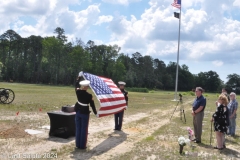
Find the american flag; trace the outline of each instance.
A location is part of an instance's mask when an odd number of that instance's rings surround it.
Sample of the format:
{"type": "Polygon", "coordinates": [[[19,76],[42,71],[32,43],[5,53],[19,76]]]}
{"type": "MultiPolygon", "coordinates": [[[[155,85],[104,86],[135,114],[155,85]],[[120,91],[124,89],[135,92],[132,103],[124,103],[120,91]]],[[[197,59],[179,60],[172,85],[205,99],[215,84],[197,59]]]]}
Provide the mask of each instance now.
{"type": "Polygon", "coordinates": [[[181,7],[181,0],[173,0],[175,1],[171,4],[172,6],[180,9],[181,7]]]}
{"type": "Polygon", "coordinates": [[[117,113],[121,111],[127,107],[125,98],[123,94],[113,81],[111,79],[98,76],[84,72],[82,72],[82,74],[85,80],[89,80],[90,82],[90,86],[100,103],[100,108],[98,111],[98,117],[101,117],[117,113]]]}

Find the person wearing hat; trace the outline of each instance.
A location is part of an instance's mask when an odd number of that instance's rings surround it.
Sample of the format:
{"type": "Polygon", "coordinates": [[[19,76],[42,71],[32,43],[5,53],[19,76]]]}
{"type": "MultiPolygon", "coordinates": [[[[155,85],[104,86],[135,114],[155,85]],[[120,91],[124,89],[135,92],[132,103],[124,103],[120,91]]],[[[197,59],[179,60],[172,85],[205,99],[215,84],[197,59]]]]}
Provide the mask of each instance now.
{"type": "Polygon", "coordinates": [[[200,87],[196,87],[195,91],[195,95],[197,96],[192,106],[192,110],[193,122],[194,127],[195,139],[192,140],[196,143],[201,143],[202,127],[202,123],[204,115],[204,111],[206,104],[206,98],[202,95],[203,91],[204,90],[200,87]]]}
{"type": "Polygon", "coordinates": [[[76,77],[75,87],[75,91],[80,89],[80,81],[82,81],[83,80],[82,75],[82,73],[80,71],[79,74],[77,78],[76,77]]]}
{"type": "MultiPolygon", "coordinates": [[[[115,122],[115,126],[114,130],[119,130],[119,132],[122,128],[122,124],[124,112],[124,110],[122,110],[122,111],[115,114],[114,115],[115,122]]],[[[118,81],[119,87],[119,88],[123,94],[125,98],[126,102],[126,105],[128,105],[128,93],[124,88],[126,84],[125,82],[120,81],[119,83],[118,81]]]]}
{"type": "Polygon", "coordinates": [[[76,129],[76,136],[75,134],[76,140],[76,147],[80,149],[86,149],[87,140],[88,132],[89,116],[90,112],[88,103],[89,104],[90,104],[95,115],[97,114],[97,113],[93,99],[93,98],[92,94],[88,93],[87,90],[89,87],[90,81],[86,80],[84,80],[79,83],[81,87],[79,90],[76,90],[76,94],[77,96],[78,102],[76,102],[75,107],[76,115],[75,119],[76,129]]]}

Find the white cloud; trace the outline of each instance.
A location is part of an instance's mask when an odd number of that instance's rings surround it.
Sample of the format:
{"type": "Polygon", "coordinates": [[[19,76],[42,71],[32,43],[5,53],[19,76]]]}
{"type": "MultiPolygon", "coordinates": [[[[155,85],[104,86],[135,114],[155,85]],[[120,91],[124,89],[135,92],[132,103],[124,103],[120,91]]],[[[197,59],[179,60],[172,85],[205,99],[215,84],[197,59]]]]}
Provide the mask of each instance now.
{"type": "Polygon", "coordinates": [[[216,60],[217,61],[213,61],[212,64],[215,66],[219,67],[223,65],[224,63],[222,61],[216,60]]]}
{"type": "MultiPolygon", "coordinates": [[[[141,15],[129,15],[127,14],[121,15],[121,11],[116,16],[109,13],[102,15],[100,9],[104,4],[95,4],[94,1],[84,0],[71,0],[67,1],[49,0],[40,1],[34,0],[24,0],[20,2],[15,0],[9,0],[3,1],[0,7],[0,22],[1,26],[0,31],[2,33],[9,29],[10,26],[23,37],[33,35],[52,36],[55,28],[59,27],[63,28],[70,39],[74,39],[77,37],[83,39],[91,39],[90,34],[99,33],[98,29],[90,30],[93,25],[100,25],[94,28],[101,28],[101,23],[109,24],[106,32],[111,32],[110,38],[107,43],[112,45],[117,44],[122,48],[121,52],[131,54],[137,51],[144,55],[150,55],[158,58],[170,60],[176,60],[178,33],[178,19],[173,17],[173,12],[179,10],[171,6],[172,1],[168,0],[161,1],[157,0],[149,0],[149,6],[145,6],[145,9],[141,15]],[[85,1],[92,4],[82,10],[76,11],[70,10],[68,6],[72,4],[80,5],[85,1]],[[36,21],[35,25],[26,24],[20,17],[27,16],[33,17],[36,21]]],[[[240,7],[240,0],[220,0],[216,1],[202,0],[187,0],[182,3],[183,8],[182,12],[181,29],[180,59],[195,61],[199,61],[203,60],[211,62],[214,64],[221,64],[217,62],[232,63],[239,63],[240,55],[239,53],[240,47],[239,43],[240,39],[240,20],[230,18],[240,13],[231,11],[235,9],[234,6],[240,7]]],[[[124,5],[125,9],[130,3],[139,2],[140,0],[102,0],[102,2],[124,5]]],[[[93,40],[97,43],[107,42],[100,37],[99,40],[93,40]]]]}
{"type": "MultiPolygon", "coordinates": [[[[224,61],[224,63],[228,63],[235,62],[235,58],[240,59],[240,54],[237,54],[240,49],[240,45],[237,44],[240,40],[240,21],[234,20],[224,17],[224,10],[231,10],[231,6],[224,1],[220,0],[218,5],[221,9],[214,7],[215,3],[204,0],[200,0],[193,2],[189,0],[183,3],[191,9],[184,9],[182,13],[181,28],[180,59],[181,58],[185,60],[198,61],[204,60],[207,61],[215,61],[216,57],[221,57],[217,62],[224,61]],[[194,9],[193,6],[199,6],[194,9]],[[205,7],[208,3],[209,7],[205,7]],[[218,14],[214,13],[218,10],[218,14]]],[[[162,7],[161,3],[156,0],[149,1],[150,7],[143,12],[140,19],[133,16],[130,20],[123,16],[116,16],[111,23],[110,26],[112,33],[110,42],[117,42],[121,41],[122,52],[133,53],[137,51],[144,55],[150,55],[161,58],[172,60],[176,60],[178,32],[178,19],[173,17],[173,13],[176,9],[172,7],[162,7]]],[[[162,4],[166,4],[164,0],[162,4]]]]}
{"type": "Polygon", "coordinates": [[[102,0],[103,2],[115,4],[126,5],[126,6],[130,4],[128,3],[138,2],[142,0],[102,0]]]}
{"type": "Polygon", "coordinates": [[[112,21],[113,17],[114,16],[109,15],[105,16],[104,14],[103,16],[99,16],[97,22],[96,21],[95,25],[99,25],[103,23],[110,22],[112,21]]]}
{"type": "Polygon", "coordinates": [[[233,6],[240,7],[240,1],[239,0],[235,0],[233,3],[233,6]]]}
{"type": "MultiPolygon", "coordinates": [[[[63,4],[56,4],[55,8],[50,12],[50,11],[44,15],[40,16],[37,18],[37,22],[35,26],[29,25],[24,25],[22,24],[21,26],[14,24],[14,29],[16,32],[20,32],[22,37],[28,36],[33,34],[36,35],[46,36],[51,35],[52,37],[55,28],[60,27],[64,29],[67,34],[71,34],[77,36],[75,37],[83,36],[87,34],[88,34],[88,28],[94,24],[95,24],[98,18],[99,12],[100,14],[99,5],[96,5],[98,4],[88,6],[85,10],[77,11],[79,12],[70,11],[66,5],[63,9],[61,6],[63,4]]],[[[69,36],[73,38],[73,36],[69,35],[69,36]]],[[[18,21],[15,22],[18,23],[18,21]]]]}

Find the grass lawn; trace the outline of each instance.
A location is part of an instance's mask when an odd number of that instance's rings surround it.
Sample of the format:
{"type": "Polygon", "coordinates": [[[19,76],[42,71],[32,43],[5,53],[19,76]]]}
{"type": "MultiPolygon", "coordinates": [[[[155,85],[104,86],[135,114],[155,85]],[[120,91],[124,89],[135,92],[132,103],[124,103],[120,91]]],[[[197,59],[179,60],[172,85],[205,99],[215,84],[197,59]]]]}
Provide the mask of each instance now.
{"type": "MultiPolygon", "coordinates": [[[[226,137],[226,141],[227,149],[220,151],[214,150],[210,144],[211,123],[210,122],[211,116],[216,109],[215,104],[218,94],[214,93],[203,93],[207,100],[207,104],[203,124],[202,144],[194,144],[191,146],[185,146],[183,155],[179,155],[178,137],[182,135],[187,137],[187,127],[193,128],[192,124],[191,105],[195,97],[188,92],[181,92],[183,96],[183,103],[176,107],[177,102],[173,102],[174,92],[168,91],[152,91],[149,93],[143,93],[129,92],[129,105],[124,116],[127,119],[124,123],[123,129],[128,135],[124,141],[130,146],[124,146],[124,142],[119,143],[119,146],[113,144],[114,148],[122,146],[123,151],[113,151],[109,149],[104,150],[102,154],[98,154],[93,150],[96,148],[93,144],[105,138],[109,134],[110,129],[103,129],[98,132],[91,134],[95,136],[89,138],[89,150],[83,154],[90,159],[118,159],[122,160],[135,159],[218,159],[236,159],[240,158],[239,119],[237,117],[237,128],[235,137],[226,137]],[[185,109],[186,120],[186,124],[180,119],[180,108],[185,109]],[[145,116],[133,119],[140,114],[145,116]],[[168,119],[173,115],[171,121],[168,119]]],[[[15,93],[15,99],[12,104],[0,104],[0,127],[8,125],[22,125],[22,127],[35,127],[43,125],[49,125],[49,121],[46,112],[56,110],[60,110],[62,106],[75,104],[76,100],[75,90],[73,86],[55,86],[28,84],[12,83],[0,83],[0,88],[11,88],[15,93]],[[17,116],[26,117],[18,121],[17,116]],[[15,115],[19,112],[18,116],[15,115]]],[[[49,151],[53,150],[57,152],[60,159],[75,159],[80,153],[74,150],[74,143],[70,143],[58,148],[51,148],[49,151]]],[[[102,122],[105,123],[113,120],[112,116],[97,118],[91,114],[90,127],[91,125],[101,126],[102,122]]],[[[212,134],[212,146],[216,144],[214,131],[212,134]]],[[[8,144],[0,134],[0,144],[8,144]]],[[[27,145],[34,144],[34,139],[29,137],[27,145]]],[[[96,108],[100,108],[97,99],[95,99],[96,108]]],[[[41,140],[46,142],[46,138],[41,140]]],[[[19,146],[24,145],[19,142],[19,146]]]]}

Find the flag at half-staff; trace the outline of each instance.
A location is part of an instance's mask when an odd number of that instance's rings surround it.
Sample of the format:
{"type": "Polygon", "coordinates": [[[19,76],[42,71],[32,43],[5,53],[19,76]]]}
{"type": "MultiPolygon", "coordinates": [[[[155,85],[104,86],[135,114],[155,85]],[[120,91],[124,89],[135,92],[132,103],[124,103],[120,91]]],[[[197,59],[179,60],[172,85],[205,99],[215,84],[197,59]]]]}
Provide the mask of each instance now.
{"type": "Polygon", "coordinates": [[[97,117],[101,117],[113,114],[120,112],[126,108],[127,107],[125,97],[117,86],[111,79],[94,75],[89,73],[84,72],[80,72],[80,76],[81,74],[85,80],[89,80],[90,82],[90,86],[92,90],[96,96],[100,103],[100,108],[97,113],[97,117]]]}

